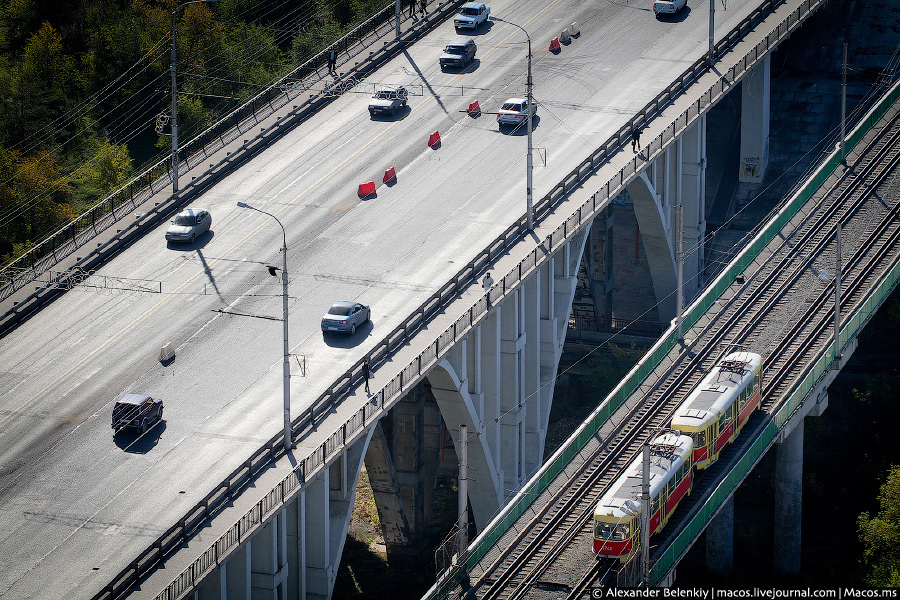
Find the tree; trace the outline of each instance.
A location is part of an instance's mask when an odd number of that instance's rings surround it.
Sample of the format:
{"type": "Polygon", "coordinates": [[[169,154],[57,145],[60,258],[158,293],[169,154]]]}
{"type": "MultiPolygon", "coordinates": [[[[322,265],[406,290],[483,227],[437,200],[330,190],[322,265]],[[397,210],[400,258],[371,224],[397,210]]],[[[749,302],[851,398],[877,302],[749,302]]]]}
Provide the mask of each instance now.
{"type": "Polygon", "coordinates": [[[868,512],[862,513],[857,520],[860,540],[865,544],[864,561],[869,570],[866,581],[869,585],[877,587],[900,587],[900,465],[893,465],[890,470],[886,481],[881,487],[879,497],[880,508],[877,517],[870,517],[868,512]]]}

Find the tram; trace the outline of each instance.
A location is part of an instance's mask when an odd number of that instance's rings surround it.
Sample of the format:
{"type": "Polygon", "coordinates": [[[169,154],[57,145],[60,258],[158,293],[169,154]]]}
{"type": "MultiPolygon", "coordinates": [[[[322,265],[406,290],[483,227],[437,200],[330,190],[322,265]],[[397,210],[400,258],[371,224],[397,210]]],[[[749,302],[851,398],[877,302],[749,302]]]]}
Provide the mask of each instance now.
{"type": "MultiPolygon", "coordinates": [[[[639,456],[625,470],[599,501],[594,512],[593,552],[599,557],[620,558],[623,562],[634,553],[639,545],[641,509],[640,497],[642,485],[643,457],[639,456]]],[[[682,498],[690,493],[693,481],[691,463],[693,444],[690,437],[673,432],[668,432],[655,438],[650,445],[650,534],[657,532],[664,526],[682,498]]]]}
{"type": "Polygon", "coordinates": [[[696,469],[705,469],[716,461],[725,445],[733,441],[739,433],[751,414],[760,405],[762,382],[762,360],[760,355],[748,352],[735,352],[728,355],[713,368],[674,413],[671,423],[672,428],[692,437],[694,446],[693,462],[696,469]]]}

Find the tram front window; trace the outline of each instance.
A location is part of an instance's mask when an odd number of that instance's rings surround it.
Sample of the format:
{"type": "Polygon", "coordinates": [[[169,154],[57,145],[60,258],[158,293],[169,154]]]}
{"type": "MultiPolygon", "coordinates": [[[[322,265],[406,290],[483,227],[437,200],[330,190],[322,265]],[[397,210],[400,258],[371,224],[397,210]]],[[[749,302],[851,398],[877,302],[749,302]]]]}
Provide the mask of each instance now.
{"type": "Polygon", "coordinates": [[[706,441],[706,430],[702,431],[696,432],[692,434],[693,442],[695,448],[702,447],[706,446],[707,442],[706,441]]]}
{"type": "Polygon", "coordinates": [[[616,525],[609,523],[597,522],[595,525],[595,538],[616,541],[623,541],[629,539],[630,529],[629,524],[620,524],[616,525]]]}

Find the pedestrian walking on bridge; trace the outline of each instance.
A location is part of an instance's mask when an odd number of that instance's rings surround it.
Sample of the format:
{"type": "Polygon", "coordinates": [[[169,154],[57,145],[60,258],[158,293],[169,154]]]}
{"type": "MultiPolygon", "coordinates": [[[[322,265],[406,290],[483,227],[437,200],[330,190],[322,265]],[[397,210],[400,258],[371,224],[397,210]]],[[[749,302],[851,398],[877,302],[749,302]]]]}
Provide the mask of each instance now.
{"type": "Polygon", "coordinates": [[[362,373],[364,378],[365,384],[365,391],[367,395],[371,395],[369,384],[369,380],[371,375],[370,362],[369,356],[364,359],[362,367],[362,373]]]}

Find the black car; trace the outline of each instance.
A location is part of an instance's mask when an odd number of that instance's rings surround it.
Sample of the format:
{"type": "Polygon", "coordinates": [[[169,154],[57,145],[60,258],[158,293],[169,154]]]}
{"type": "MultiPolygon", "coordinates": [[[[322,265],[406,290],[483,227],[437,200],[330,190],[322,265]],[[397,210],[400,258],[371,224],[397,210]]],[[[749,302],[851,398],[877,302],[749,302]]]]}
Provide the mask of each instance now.
{"type": "Polygon", "coordinates": [[[163,401],[146,395],[134,394],[128,394],[114,404],[112,416],[112,427],[116,433],[125,428],[138,429],[142,432],[146,432],[151,426],[162,420],[163,410],[163,401]]]}
{"type": "Polygon", "coordinates": [[[477,48],[475,42],[472,38],[462,38],[457,41],[451,43],[447,45],[439,59],[441,69],[448,67],[455,67],[462,68],[469,64],[474,58],[476,53],[477,48]]]}

